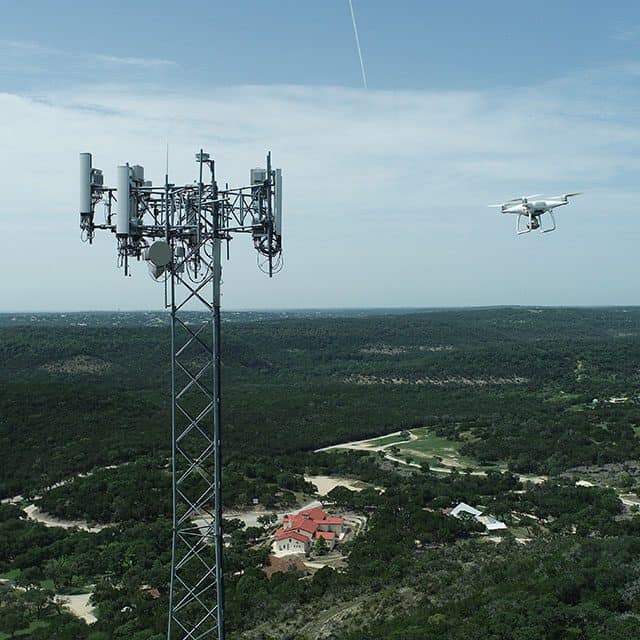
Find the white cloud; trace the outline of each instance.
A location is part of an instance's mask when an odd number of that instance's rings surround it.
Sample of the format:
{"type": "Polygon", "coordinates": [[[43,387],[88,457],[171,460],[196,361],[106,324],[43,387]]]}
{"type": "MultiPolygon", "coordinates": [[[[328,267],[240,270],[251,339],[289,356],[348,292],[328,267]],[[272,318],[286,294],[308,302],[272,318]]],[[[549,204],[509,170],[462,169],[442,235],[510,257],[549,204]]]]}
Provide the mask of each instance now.
{"type": "Polygon", "coordinates": [[[4,308],[136,308],[161,306],[161,296],[142,271],[126,281],[115,271],[113,239],[102,237],[92,251],[79,243],[77,224],[77,152],[89,150],[112,183],[116,165],[124,161],[145,164],[147,175],[159,181],[164,173],[164,143],[170,141],[172,179],[180,183],[195,178],[194,152],[202,146],[215,156],[221,180],[245,184],[249,168],[258,165],[269,148],[285,175],[285,271],[270,283],[259,278],[247,239],[234,239],[231,264],[225,269],[225,304],[230,307],[372,306],[393,305],[429,306],[504,303],[638,303],[636,287],[618,276],[631,268],[640,227],[634,216],[640,140],[637,122],[626,97],[611,96],[605,87],[626,70],[588,81],[571,78],[510,93],[470,92],[365,91],[326,87],[219,87],[203,93],[144,91],[118,85],[87,87],[34,97],[0,93],[1,173],[4,185],[2,209],[12,241],[5,245],[2,259],[5,273],[17,270],[20,278],[5,285],[4,308]],[[485,207],[487,203],[523,193],[576,191],[588,192],[559,215],[559,232],[545,237],[514,238],[510,220],[485,207]]]}
{"type": "Polygon", "coordinates": [[[132,66],[144,68],[156,67],[177,66],[177,63],[173,61],[164,59],[131,57],[119,57],[111,55],[95,55],[95,59],[100,62],[112,65],[119,65],[132,66]]]}
{"type": "Polygon", "coordinates": [[[4,50],[4,52],[12,52],[17,54],[30,55],[43,55],[58,54],[62,52],[56,48],[46,47],[36,42],[32,41],[18,40],[0,39],[0,48],[4,50]]]}
{"type": "Polygon", "coordinates": [[[66,50],[42,45],[35,41],[0,39],[0,53],[2,57],[0,64],[13,74],[41,72],[56,77],[61,77],[67,73],[92,75],[96,66],[104,68],[105,72],[111,71],[115,72],[124,67],[148,72],[170,68],[180,67],[175,61],[161,58],[119,56],[94,52],[82,52],[66,50]]]}

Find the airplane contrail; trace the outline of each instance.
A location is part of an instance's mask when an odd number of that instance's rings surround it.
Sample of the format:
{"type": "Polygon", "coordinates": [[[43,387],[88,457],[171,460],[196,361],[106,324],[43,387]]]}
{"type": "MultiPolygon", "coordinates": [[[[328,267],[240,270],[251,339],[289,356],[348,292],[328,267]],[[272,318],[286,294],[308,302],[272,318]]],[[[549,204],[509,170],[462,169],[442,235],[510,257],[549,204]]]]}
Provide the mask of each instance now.
{"type": "Polygon", "coordinates": [[[349,4],[351,15],[355,38],[361,69],[364,88],[368,89],[365,69],[362,54],[358,33],[356,21],[353,7],[352,0],[349,0],[349,4]]]}

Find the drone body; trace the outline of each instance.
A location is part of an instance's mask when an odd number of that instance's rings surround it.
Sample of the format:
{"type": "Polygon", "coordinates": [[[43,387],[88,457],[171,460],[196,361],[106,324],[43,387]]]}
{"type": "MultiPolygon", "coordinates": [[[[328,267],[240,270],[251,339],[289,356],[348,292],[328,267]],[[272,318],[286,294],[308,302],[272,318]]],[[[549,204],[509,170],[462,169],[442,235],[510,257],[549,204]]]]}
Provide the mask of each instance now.
{"type": "Polygon", "coordinates": [[[553,209],[569,204],[569,198],[581,194],[579,193],[570,193],[562,195],[547,197],[537,194],[530,196],[524,196],[512,199],[502,204],[490,205],[490,207],[499,208],[503,214],[514,214],[518,216],[516,220],[516,233],[520,235],[539,229],[544,233],[550,232],[556,230],[556,224],[553,209]],[[551,221],[550,225],[545,227],[542,223],[542,215],[548,214],[551,221]]]}

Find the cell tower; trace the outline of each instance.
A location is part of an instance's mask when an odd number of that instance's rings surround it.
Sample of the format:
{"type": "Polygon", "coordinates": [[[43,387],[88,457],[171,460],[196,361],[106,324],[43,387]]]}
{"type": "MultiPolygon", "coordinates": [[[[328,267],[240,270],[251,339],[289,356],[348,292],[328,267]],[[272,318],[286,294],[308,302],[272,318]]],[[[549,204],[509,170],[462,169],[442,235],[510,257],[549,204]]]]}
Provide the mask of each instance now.
{"type": "Polygon", "coordinates": [[[146,260],[152,277],[164,283],[164,303],[171,313],[172,481],[173,518],[172,559],[167,640],[225,639],[221,516],[221,384],[220,329],[221,245],[225,241],[228,253],[230,239],[237,233],[251,234],[260,268],[271,276],[281,268],[282,170],[272,168],[269,152],[265,168],[251,169],[249,186],[219,189],[215,177],[215,162],[202,150],[195,155],[199,170],[198,182],[181,186],[171,184],[166,174],[164,186],[154,186],[145,179],[143,166],[118,166],[116,189],[104,185],[102,171],[93,167],[91,153],[80,153],[80,225],[84,241],[92,242],[97,229],[109,231],[116,235],[118,261],[127,276],[131,259],[146,260]],[[96,208],[101,202],[104,207],[104,222],[96,224],[96,208]],[[210,181],[203,182],[205,167],[210,171],[210,181]],[[205,312],[204,316],[189,313],[195,308],[205,312]]]}

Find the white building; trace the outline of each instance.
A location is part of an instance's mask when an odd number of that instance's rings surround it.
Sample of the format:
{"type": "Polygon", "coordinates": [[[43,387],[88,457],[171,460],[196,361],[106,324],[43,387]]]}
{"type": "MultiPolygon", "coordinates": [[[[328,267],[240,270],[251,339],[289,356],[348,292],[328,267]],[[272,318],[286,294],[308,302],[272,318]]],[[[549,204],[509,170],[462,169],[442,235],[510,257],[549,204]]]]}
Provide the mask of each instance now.
{"type": "Polygon", "coordinates": [[[276,556],[292,554],[306,554],[310,551],[311,545],[310,538],[296,531],[279,530],[276,534],[273,550],[276,556]]]}
{"type": "Polygon", "coordinates": [[[454,507],[450,513],[451,516],[458,518],[464,517],[463,514],[468,514],[475,518],[476,518],[482,514],[482,512],[475,508],[461,501],[456,507],[454,507]]]}
{"type": "Polygon", "coordinates": [[[464,519],[465,517],[474,519],[485,527],[487,531],[507,530],[507,525],[488,514],[483,514],[483,512],[467,504],[462,502],[451,510],[450,515],[459,519],[464,519]]]}

